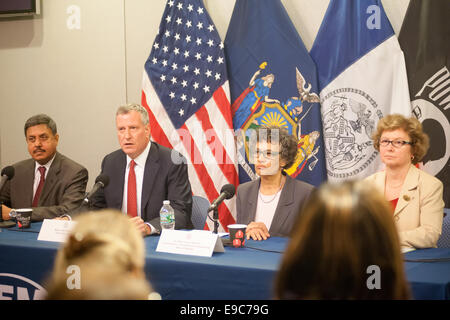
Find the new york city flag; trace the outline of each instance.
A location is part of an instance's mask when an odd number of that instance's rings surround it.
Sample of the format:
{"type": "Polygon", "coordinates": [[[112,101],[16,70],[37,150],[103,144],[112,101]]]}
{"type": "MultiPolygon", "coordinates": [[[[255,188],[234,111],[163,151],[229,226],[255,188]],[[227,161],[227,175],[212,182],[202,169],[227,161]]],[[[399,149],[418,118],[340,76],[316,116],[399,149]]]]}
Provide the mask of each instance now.
{"type": "Polygon", "coordinates": [[[389,114],[396,113],[410,116],[411,112],[404,56],[392,27],[385,13],[380,0],[331,0],[320,28],[310,52],[317,66],[319,82],[328,180],[333,181],[341,181],[351,179],[361,179],[383,168],[380,159],[372,144],[372,134],[376,128],[378,120],[389,114]]]}

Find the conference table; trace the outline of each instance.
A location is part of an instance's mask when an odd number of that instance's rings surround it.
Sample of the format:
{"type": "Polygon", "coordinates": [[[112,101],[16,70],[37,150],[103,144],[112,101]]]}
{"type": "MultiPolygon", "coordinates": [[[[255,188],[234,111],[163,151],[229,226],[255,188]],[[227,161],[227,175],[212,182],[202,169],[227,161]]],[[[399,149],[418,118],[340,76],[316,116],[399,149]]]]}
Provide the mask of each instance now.
{"type": "MultiPolygon", "coordinates": [[[[265,300],[273,298],[273,283],[288,239],[273,237],[261,242],[248,240],[245,248],[225,247],[225,253],[213,253],[212,258],[156,252],[159,236],[149,236],[144,239],[146,250],[145,274],[153,287],[164,299],[189,300],[265,300]]],[[[36,240],[42,223],[33,223],[31,228],[22,231],[15,227],[8,229],[1,229],[0,236],[0,299],[38,299],[45,296],[44,284],[52,269],[55,256],[60,243],[36,240]]],[[[450,252],[450,248],[434,248],[413,251],[404,254],[406,274],[415,299],[450,299],[450,252]]]]}

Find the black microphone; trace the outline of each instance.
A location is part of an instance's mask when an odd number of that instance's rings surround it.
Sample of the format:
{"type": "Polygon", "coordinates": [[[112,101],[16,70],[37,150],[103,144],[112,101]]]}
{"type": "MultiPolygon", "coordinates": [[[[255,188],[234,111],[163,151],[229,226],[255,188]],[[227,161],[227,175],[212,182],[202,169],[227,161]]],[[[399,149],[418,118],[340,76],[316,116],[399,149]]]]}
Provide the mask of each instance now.
{"type": "Polygon", "coordinates": [[[213,202],[210,207],[209,206],[208,212],[214,210],[226,199],[230,199],[234,196],[235,192],[235,186],[232,184],[225,184],[221,189],[219,197],[215,200],[213,202]]]}
{"type": "Polygon", "coordinates": [[[83,200],[83,204],[89,204],[90,201],[92,197],[93,196],[101,189],[106,187],[109,183],[109,177],[105,174],[101,174],[96,178],[95,183],[90,192],[87,194],[83,200]]]}
{"type": "Polygon", "coordinates": [[[14,177],[15,171],[14,167],[10,166],[6,166],[1,172],[0,185],[0,192],[6,182],[14,177]]]}
{"type": "MultiPolygon", "coordinates": [[[[6,182],[14,177],[15,171],[14,167],[10,166],[7,166],[1,171],[0,176],[0,192],[4,186],[6,182]]],[[[15,221],[7,220],[9,221],[3,221],[2,214],[2,202],[0,202],[0,228],[7,228],[12,227],[16,225],[15,221]]]]}

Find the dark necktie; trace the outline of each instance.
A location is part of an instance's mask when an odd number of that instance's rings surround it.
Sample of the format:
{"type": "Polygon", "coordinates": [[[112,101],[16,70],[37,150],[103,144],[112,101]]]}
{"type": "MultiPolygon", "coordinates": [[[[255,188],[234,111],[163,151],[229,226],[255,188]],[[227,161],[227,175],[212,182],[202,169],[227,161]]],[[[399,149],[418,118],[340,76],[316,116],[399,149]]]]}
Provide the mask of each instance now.
{"type": "Polygon", "coordinates": [[[45,173],[46,169],[44,166],[40,166],[38,169],[40,173],[40,179],[39,184],[32,202],[32,207],[37,207],[38,205],[40,195],[44,185],[45,179],[45,173]]]}
{"type": "Polygon", "coordinates": [[[127,215],[131,217],[136,217],[137,215],[137,201],[136,182],[136,177],[134,169],[135,165],[135,164],[134,160],[131,160],[128,178],[127,199],[127,215]]]}

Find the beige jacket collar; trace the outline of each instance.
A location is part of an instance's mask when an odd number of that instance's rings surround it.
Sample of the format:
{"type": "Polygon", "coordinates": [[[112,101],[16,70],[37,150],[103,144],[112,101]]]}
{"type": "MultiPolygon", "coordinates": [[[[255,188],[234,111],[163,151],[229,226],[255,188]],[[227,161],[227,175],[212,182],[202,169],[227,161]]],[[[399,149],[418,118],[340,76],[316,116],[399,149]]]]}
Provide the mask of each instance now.
{"type": "MultiPolygon", "coordinates": [[[[398,202],[395,209],[394,215],[396,215],[402,211],[415,197],[420,196],[416,193],[418,192],[419,176],[420,171],[413,165],[411,165],[406,176],[402,189],[400,193],[398,202]]],[[[382,171],[378,176],[375,182],[380,191],[381,189],[384,195],[385,191],[385,187],[386,171],[382,171]]]]}

